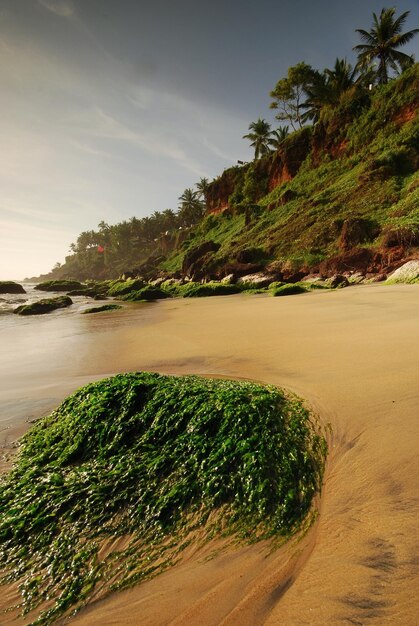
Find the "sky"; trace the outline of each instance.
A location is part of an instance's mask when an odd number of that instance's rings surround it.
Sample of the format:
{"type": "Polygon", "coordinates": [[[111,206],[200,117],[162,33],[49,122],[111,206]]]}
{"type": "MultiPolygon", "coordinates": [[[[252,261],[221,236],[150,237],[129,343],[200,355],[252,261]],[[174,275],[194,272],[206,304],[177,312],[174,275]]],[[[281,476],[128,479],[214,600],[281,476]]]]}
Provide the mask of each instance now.
{"type": "MultiPolygon", "coordinates": [[[[247,141],[242,138],[251,122],[261,116],[277,126],[268,94],[290,66],[303,60],[318,69],[332,67],[337,56],[355,61],[352,47],[360,42],[355,28],[370,29],[373,11],[379,13],[384,5],[374,0],[159,0],[0,0],[0,279],[21,279],[50,271],[56,262],[62,262],[81,231],[95,229],[101,220],[111,224],[170,208],[177,210],[179,196],[203,177],[213,179],[226,168],[253,157],[247,141]]],[[[419,0],[407,0],[396,4],[396,14],[410,10],[406,31],[419,26],[419,0]]],[[[419,36],[402,50],[419,58],[419,36]]]]}

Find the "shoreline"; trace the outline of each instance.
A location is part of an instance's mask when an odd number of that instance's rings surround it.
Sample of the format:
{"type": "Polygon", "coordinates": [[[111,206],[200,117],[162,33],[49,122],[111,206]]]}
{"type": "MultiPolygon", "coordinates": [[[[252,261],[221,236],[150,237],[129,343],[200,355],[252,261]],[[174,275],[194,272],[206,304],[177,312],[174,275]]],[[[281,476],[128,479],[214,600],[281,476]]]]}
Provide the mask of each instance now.
{"type": "MultiPolygon", "coordinates": [[[[284,387],[304,397],[325,424],[332,424],[321,511],[310,553],[304,543],[304,565],[269,579],[269,563],[284,557],[283,549],[266,560],[257,544],[241,551],[222,554],[209,560],[199,554],[139,587],[117,594],[78,614],[70,624],[129,624],[138,610],[143,624],[260,624],[335,623],[350,621],[414,625],[417,613],[414,550],[418,534],[416,521],[419,510],[415,480],[417,438],[419,335],[416,312],[419,308],[419,287],[412,285],[375,285],[280,299],[238,296],[193,300],[165,301],[153,306],[152,320],[143,325],[134,315],[118,328],[117,313],[112,313],[105,325],[81,334],[72,349],[77,350],[83,337],[83,354],[90,353],[90,360],[73,362],[73,382],[87,376],[101,378],[104,367],[98,356],[113,355],[114,372],[131,369],[159,371],[170,374],[197,374],[247,378],[284,387]]],[[[66,343],[65,332],[59,340],[66,343]]]]}

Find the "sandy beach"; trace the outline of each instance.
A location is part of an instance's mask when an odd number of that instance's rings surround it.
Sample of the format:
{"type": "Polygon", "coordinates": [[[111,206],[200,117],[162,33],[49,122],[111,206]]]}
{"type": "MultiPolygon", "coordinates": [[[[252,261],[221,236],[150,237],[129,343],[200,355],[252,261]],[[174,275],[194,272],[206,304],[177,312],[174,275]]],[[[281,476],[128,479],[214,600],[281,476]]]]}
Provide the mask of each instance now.
{"type": "MultiPolygon", "coordinates": [[[[328,461],[318,521],[304,539],[271,553],[266,543],[235,548],[216,541],[197,551],[192,546],[180,564],[151,581],[89,606],[69,622],[76,625],[161,626],[166,624],[191,626],[242,625],[398,624],[408,626],[417,624],[419,491],[417,487],[419,424],[419,285],[374,285],[281,298],[248,295],[164,301],[100,316],[52,317],[34,322],[25,321],[11,333],[3,329],[0,404],[0,433],[6,452],[16,435],[28,426],[26,421],[50,410],[70,392],[86,382],[121,371],[149,370],[173,374],[198,374],[245,378],[286,387],[306,399],[325,425],[330,424],[328,461]]],[[[3,617],[2,624],[27,623],[3,617]]]]}

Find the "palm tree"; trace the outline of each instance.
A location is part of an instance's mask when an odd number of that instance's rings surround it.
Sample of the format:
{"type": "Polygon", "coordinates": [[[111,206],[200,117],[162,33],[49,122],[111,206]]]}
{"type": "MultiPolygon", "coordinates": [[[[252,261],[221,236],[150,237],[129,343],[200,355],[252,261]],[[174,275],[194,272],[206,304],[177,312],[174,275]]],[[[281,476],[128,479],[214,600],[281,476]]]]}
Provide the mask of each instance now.
{"type": "Polygon", "coordinates": [[[358,73],[358,68],[353,68],[351,64],[347,62],[346,58],[342,59],[337,58],[333,70],[325,69],[326,81],[329,93],[329,99],[331,104],[334,104],[338,102],[341,95],[356,83],[356,77],[358,73]]]}
{"type": "Polygon", "coordinates": [[[387,9],[383,8],[379,17],[373,12],[373,25],[369,32],[362,29],[355,30],[360,34],[363,43],[356,46],[353,49],[358,52],[358,67],[363,68],[371,64],[374,59],[378,60],[377,78],[380,84],[384,84],[388,82],[389,74],[389,68],[397,72],[401,71],[413,63],[413,57],[399,51],[398,48],[408,43],[419,30],[415,29],[404,33],[401,32],[409,11],[404,12],[395,20],[395,8],[391,8],[387,9]]]}
{"type": "Polygon", "coordinates": [[[179,198],[180,203],[179,208],[179,213],[178,213],[180,221],[186,226],[190,226],[198,222],[202,216],[205,208],[205,203],[199,198],[199,192],[187,187],[179,198]]]}
{"type": "Polygon", "coordinates": [[[195,185],[199,194],[202,198],[206,199],[206,195],[208,190],[209,182],[208,178],[202,177],[199,182],[195,185]]]}
{"type": "Polygon", "coordinates": [[[284,126],[279,128],[272,131],[271,136],[269,143],[270,147],[274,150],[278,150],[285,139],[289,134],[289,126],[284,126]]]}
{"type": "Polygon", "coordinates": [[[272,135],[271,126],[266,120],[259,118],[256,122],[252,122],[249,126],[250,132],[242,137],[251,141],[251,147],[255,149],[255,160],[269,153],[270,136],[272,135]]]}

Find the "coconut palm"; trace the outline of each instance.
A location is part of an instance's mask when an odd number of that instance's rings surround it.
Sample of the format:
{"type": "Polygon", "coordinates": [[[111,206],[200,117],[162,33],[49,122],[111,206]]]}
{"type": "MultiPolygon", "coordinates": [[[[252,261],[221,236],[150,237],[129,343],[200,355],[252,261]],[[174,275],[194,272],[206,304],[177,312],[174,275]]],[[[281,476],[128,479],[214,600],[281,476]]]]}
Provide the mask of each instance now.
{"type": "Polygon", "coordinates": [[[364,43],[357,45],[353,49],[358,52],[358,67],[363,68],[371,64],[374,59],[378,59],[377,78],[379,83],[387,83],[390,69],[396,72],[401,71],[413,63],[413,57],[399,51],[398,48],[408,43],[419,30],[418,28],[402,33],[402,29],[410,11],[403,12],[398,18],[395,18],[395,8],[391,8],[387,9],[383,8],[379,17],[373,12],[373,23],[372,28],[368,31],[361,29],[355,30],[360,34],[361,38],[364,43]]]}
{"type": "Polygon", "coordinates": [[[353,68],[351,64],[347,62],[346,58],[342,59],[337,58],[333,70],[325,69],[326,82],[328,89],[330,103],[334,104],[338,101],[341,95],[355,84],[357,75],[359,71],[358,68],[353,68]]]}
{"type": "Polygon", "coordinates": [[[274,150],[278,150],[285,139],[289,134],[289,126],[284,126],[279,128],[272,131],[271,136],[269,143],[270,147],[274,150]]]}
{"type": "Polygon", "coordinates": [[[208,190],[209,182],[208,178],[202,177],[199,182],[195,185],[198,192],[201,197],[202,198],[206,199],[206,195],[208,190]]]}
{"type": "Polygon", "coordinates": [[[200,198],[199,192],[187,187],[179,198],[180,203],[178,216],[183,225],[190,226],[198,222],[202,216],[205,208],[205,204],[200,198]]]}
{"type": "Polygon", "coordinates": [[[249,126],[249,131],[252,131],[242,137],[251,141],[251,147],[255,149],[255,160],[269,153],[269,149],[271,134],[272,136],[271,125],[266,120],[259,118],[256,122],[252,122],[249,126]]]}

